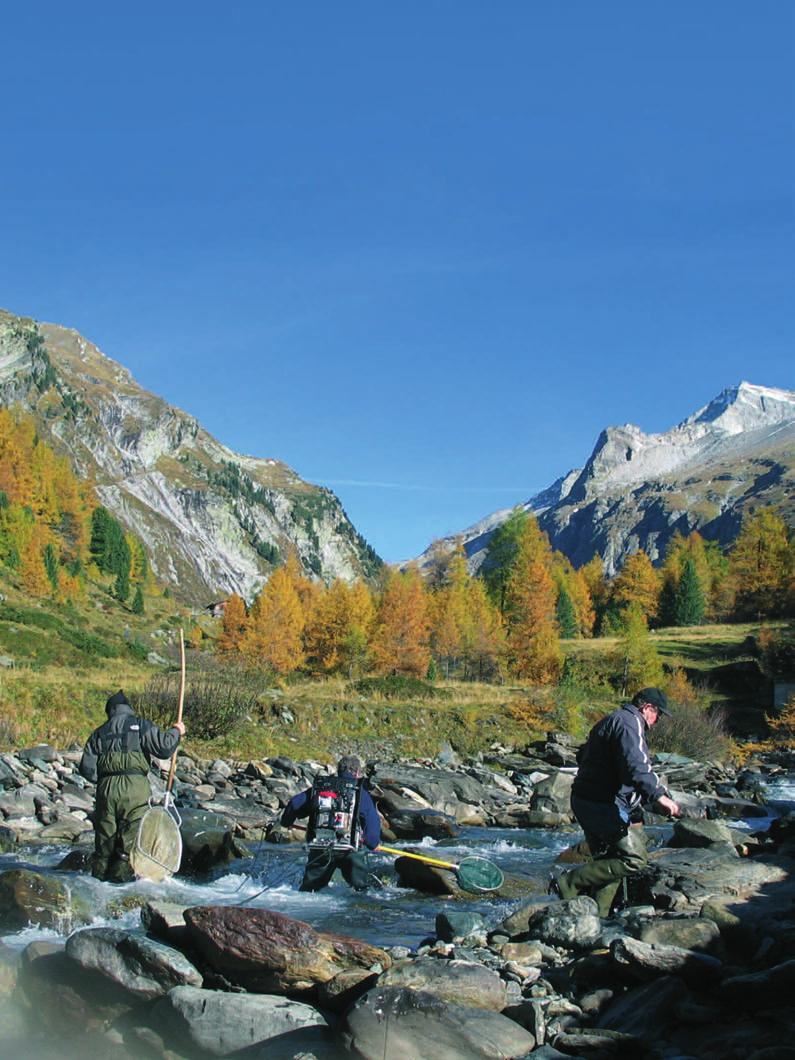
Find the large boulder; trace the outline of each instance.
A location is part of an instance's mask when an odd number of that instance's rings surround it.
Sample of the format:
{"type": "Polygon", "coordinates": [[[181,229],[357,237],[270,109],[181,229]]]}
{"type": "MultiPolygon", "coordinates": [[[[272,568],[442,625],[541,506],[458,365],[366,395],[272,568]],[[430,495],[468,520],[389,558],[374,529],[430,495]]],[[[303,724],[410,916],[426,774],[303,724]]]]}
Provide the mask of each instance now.
{"type": "Polygon", "coordinates": [[[183,954],[160,942],[119,929],[99,927],[78,931],[66,941],[66,956],[84,969],[97,972],[138,998],[147,1000],[164,996],[172,988],[180,985],[201,986],[202,976],[183,954]]]}
{"type": "Polygon", "coordinates": [[[158,1007],[157,1020],[189,1055],[197,1048],[213,1056],[224,1057],[276,1039],[275,1045],[285,1046],[289,1037],[294,1052],[300,1049],[302,1031],[307,1028],[328,1026],[328,1021],[319,1011],[307,1004],[279,996],[203,990],[192,986],[178,986],[170,990],[158,1007]]]}
{"type": "Polygon", "coordinates": [[[521,1057],[532,1050],[535,1044],[534,1036],[510,1019],[498,1013],[448,1002],[428,993],[404,988],[379,986],[359,999],[347,1014],[343,1036],[348,1048],[365,1060],[444,1060],[476,1060],[521,1057]]]}
{"type": "Polygon", "coordinates": [[[211,967],[230,981],[254,992],[271,993],[311,994],[319,983],[327,982],[343,971],[353,968],[382,972],[391,966],[391,959],[385,951],[347,936],[315,931],[310,925],[270,910],[222,906],[201,906],[186,910],[185,917],[190,941],[211,967]]]}
{"type": "Polygon", "coordinates": [[[507,1001],[505,984],[498,974],[477,963],[464,960],[443,960],[432,958],[422,958],[415,960],[409,959],[397,962],[381,976],[378,982],[379,988],[384,987],[404,988],[426,992],[442,1000],[498,1012],[506,1007],[507,1001]]]}

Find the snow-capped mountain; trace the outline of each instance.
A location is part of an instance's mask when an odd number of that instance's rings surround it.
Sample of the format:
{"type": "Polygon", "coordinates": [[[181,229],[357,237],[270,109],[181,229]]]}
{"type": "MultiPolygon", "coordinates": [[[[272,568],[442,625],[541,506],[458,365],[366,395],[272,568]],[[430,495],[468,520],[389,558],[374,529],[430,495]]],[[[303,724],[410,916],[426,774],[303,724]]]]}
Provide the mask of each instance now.
{"type": "Polygon", "coordinates": [[[0,403],[21,405],[35,416],[42,435],[59,451],[67,453],[78,473],[91,480],[102,503],[129,529],[145,541],[156,576],[189,602],[202,604],[233,591],[251,599],[280,558],[294,550],[308,574],[349,579],[372,574],[381,562],[351,524],[333,492],[305,482],[282,461],[239,455],[213,438],[196,419],[139,387],[128,371],[73,330],[46,324],[37,329],[33,321],[0,310],[0,403]]]}
{"type": "MultiPolygon", "coordinates": [[[[726,543],[736,535],[744,510],[764,504],[777,504],[790,522],[795,523],[795,392],[743,383],[723,391],[713,401],[667,432],[649,435],[633,424],[604,429],[585,465],[561,477],[553,485],[518,506],[535,514],[555,546],[579,566],[598,552],[603,557],[608,573],[614,573],[628,554],[644,548],[653,560],[662,558],[668,540],[677,530],[686,534],[697,528],[705,536],[726,543]]],[[[459,534],[443,538],[443,546],[452,548],[457,538],[462,538],[472,571],[479,568],[494,530],[505,521],[512,509],[493,513],[459,534]]],[[[418,559],[421,567],[430,559],[430,548],[418,559]]]]}

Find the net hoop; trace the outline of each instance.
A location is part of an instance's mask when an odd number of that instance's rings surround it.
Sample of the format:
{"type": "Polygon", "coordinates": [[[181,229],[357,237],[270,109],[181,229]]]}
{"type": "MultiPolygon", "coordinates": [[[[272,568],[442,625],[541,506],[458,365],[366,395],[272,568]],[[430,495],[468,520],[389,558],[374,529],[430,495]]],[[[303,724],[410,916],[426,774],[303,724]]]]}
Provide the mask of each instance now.
{"type": "Polygon", "coordinates": [[[179,869],[182,857],[182,838],[180,829],[182,822],[170,792],[166,792],[162,803],[154,803],[150,798],[149,807],[141,819],[138,830],[134,847],[130,854],[130,864],[136,876],[159,882],[175,874],[179,869]]]}
{"type": "Polygon", "coordinates": [[[456,872],[458,882],[462,889],[472,893],[486,893],[495,891],[500,889],[504,882],[504,873],[495,863],[481,856],[474,855],[462,859],[458,864],[456,872]]]}

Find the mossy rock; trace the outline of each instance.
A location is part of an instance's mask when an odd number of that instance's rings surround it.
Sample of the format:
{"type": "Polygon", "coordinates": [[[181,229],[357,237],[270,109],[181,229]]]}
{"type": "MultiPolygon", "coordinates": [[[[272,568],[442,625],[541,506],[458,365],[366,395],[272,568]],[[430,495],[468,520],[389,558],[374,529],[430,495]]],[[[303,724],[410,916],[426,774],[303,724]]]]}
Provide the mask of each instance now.
{"type": "Polygon", "coordinates": [[[52,928],[62,933],[77,924],[90,922],[91,914],[87,904],[81,899],[74,897],[67,886],[57,879],[26,869],[13,869],[0,874],[0,927],[6,930],[19,930],[31,924],[52,928]]]}

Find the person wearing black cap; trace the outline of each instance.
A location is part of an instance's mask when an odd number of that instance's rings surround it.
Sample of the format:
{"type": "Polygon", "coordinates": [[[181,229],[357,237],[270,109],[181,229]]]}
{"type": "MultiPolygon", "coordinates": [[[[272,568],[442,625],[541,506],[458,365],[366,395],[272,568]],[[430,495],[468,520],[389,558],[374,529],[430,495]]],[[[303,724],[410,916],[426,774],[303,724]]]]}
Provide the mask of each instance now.
{"type": "Polygon", "coordinates": [[[129,862],[129,855],[136,840],[140,819],[147,810],[151,792],[148,775],[152,758],[171,758],[185,732],[185,725],[180,721],[164,733],[153,723],[135,715],[123,691],[119,691],[106,700],[107,721],[93,732],[86,743],[79,767],[81,773],[87,780],[97,783],[94,823],[95,835],[95,851],[92,864],[92,874],[99,879],[114,882],[128,882],[135,877],[129,862]]]}
{"type": "Polygon", "coordinates": [[[572,788],[571,801],[572,809],[585,834],[592,859],[581,867],[562,873],[552,886],[565,900],[589,892],[596,900],[601,918],[608,916],[621,879],[643,870],[648,860],[642,826],[630,824],[633,812],[640,804],[651,804],[670,817],[681,816],[680,808],[651,767],[646,738],[647,730],[655,724],[661,715],[671,716],[665,694],[659,688],[647,687],[638,691],[631,701],[596,723],[578,754],[578,772],[572,788]]]}

